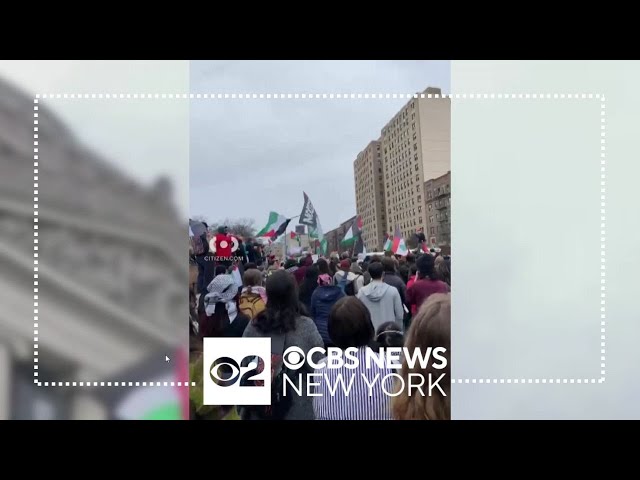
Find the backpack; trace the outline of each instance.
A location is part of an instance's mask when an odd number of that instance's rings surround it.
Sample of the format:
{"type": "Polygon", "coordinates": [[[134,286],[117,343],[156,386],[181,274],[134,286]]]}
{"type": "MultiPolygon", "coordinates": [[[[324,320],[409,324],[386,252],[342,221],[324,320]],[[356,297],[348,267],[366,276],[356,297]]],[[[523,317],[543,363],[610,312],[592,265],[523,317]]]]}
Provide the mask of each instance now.
{"type": "MultiPolygon", "coordinates": [[[[356,295],[355,288],[355,283],[359,276],[362,276],[359,274],[357,274],[356,278],[351,281],[348,282],[345,287],[344,292],[347,296],[354,296],[356,295]]],[[[348,274],[345,276],[348,277],[348,274]]]]}
{"type": "MultiPolygon", "coordinates": [[[[244,407],[244,415],[253,414],[259,419],[264,420],[283,420],[290,409],[292,404],[292,394],[283,395],[284,375],[292,376],[288,368],[283,364],[283,357],[286,335],[281,334],[272,339],[271,368],[271,405],[261,405],[244,407]]],[[[250,380],[243,384],[245,386],[254,385],[261,386],[264,382],[259,380],[255,381],[250,380]]],[[[258,372],[264,372],[264,363],[261,359],[258,363],[258,372]]]]}
{"type": "Polygon", "coordinates": [[[343,270],[343,275],[338,282],[337,285],[343,293],[346,293],[346,288],[349,283],[348,278],[348,276],[349,272],[344,272],[343,270]]]}
{"type": "Polygon", "coordinates": [[[249,292],[241,294],[238,307],[239,312],[243,314],[252,320],[260,313],[266,309],[266,306],[264,301],[260,295],[256,293],[250,293],[249,292]]]}

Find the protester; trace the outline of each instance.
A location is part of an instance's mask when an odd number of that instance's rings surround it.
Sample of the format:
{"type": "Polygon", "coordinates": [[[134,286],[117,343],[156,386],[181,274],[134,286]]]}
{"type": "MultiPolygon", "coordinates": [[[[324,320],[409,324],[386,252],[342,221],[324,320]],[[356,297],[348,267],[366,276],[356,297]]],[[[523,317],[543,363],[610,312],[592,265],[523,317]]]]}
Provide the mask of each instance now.
{"type": "Polygon", "coordinates": [[[450,295],[442,294],[432,294],[420,308],[405,337],[405,346],[409,352],[419,348],[423,353],[429,348],[443,347],[447,351],[441,355],[447,359],[446,367],[442,369],[436,369],[431,360],[426,369],[421,368],[420,362],[415,362],[411,369],[405,359],[400,372],[403,382],[397,382],[399,394],[392,399],[392,410],[394,418],[400,420],[449,420],[451,416],[450,408],[451,404],[450,400],[451,384],[450,374],[451,322],[451,304],[450,295]],[[431,395],[427,395],[428,387],[424,391],[424,396],[415,391],[411,392],[405,387],[409,384],[410,376],[422,375],[427,386],[430,373],[433,384],[443,375],[437,384],[444,390],[444,396],[436,386],[431,391],[431,395]],[[404,388],[400,387],[404,381],[404,388]]]}
{"type": "Polygon", "coordinates": [[[266,290],[262,284],[263,282],[262,274],[256,269],[248,269],[243,276],[243,282],[244,286],[238,301],[238,306],[241,313],[245,315],[251,320],[253,319],[266,308],[267,299],[266,290]]]}
{"type": "Polygon", "coordinates": [[[399,292],[401,301],[404,306],[405,302],[406,290],[406,285],[401,278],[397,275],[396,270],[396,260],[391,257],[386,257],[382,259],[382,264],[384,268],[384,282],[396,288],[399,292]]]}
{"type": "Polygon", "coordinates": [[[398,274],[404,285],[408,284],[410,272],[410,265],[405,257],[401,257],[397,270],[398,274]]]}
{"type": "Polygon", "coordinates": [[[330,274],[333,278],[338,271],[338,260],[332,257],[329,263],[330,274]]]}
{"type": "MultiPolygon", "coordinates": [[[[411,265],[410,270],[410,276],[406,286],[407,290],[408,291],[410,287],[414,284],[417,279],[417,266],[415,263],[411,265]]],[[[414,304],[415,305],[411,305],[410,309],[412,317],[416,315],[417,309],[416,305],[414,304]]]]}
{"type": "Polygon", "coordinates": [[[319,274],[326,274],[332,276],[331,270],[329,264],[326,259],[322,258],[321,258],[317,260],[317,265],[319,272],[319,274]]]}
{"type": "Polygon", "coordinates": [[[375,340],[379,349],[383,349],[391,347],[402,347],[404,344],[404,334],[400,325],[395,322],[386,322],[377,328],[375,340]]]}
{"type": "Polygon", "coordinates": [[[299,268],[298,263],[295,259],[291,258],[290,258],[285,261],[284,266],[284,270],[285,270],[290,273],[294,274],[299,268]]]}
{"type": "Polygon", "coordinates": [[[371,277],[368,271],[369,263],[368,261],[363,261],[361,267],[362,272],[363,270],[363,286],[368,285],[371,281],[371,277]]]}
{"type": "Polygon", "coordinates": [[[432,255],[426,254],[420,256],[417,260],[418,278],[407,292],[407,305],[410,307],[414,305],[418,311],[421,305],[430,295],[438,293],[448,293],[449,289],[448,285],[439,279],[435,270],[435,260],[432,255]]]}
{"type": "Polygon", "coordinates": [[[310,253],[300,258],[298,270],[294,271],[294,276],[298,285],[302,284],[305,277],[306,269],[313,265],[313,259],[310,253]]]}
{"type": "Polygon", "coordinates": [[[383,390],[383,380],[386,376],[384,387],[387,392],[392,392],[391,375],[395,371],[387,366],[381,367],[371,360],[371,368],[367,368],[367,351],[372,356],[377,354],[369,350],[373,342],[374,330],[369,311],[357,298],[347,296],[338,301],[331,310],[328,322],[329,335],[337,348],[356,348],[355,356],[358,360],[358,368],[330,368],[322,367],[314,372],[321,375],[313,404],[316,420],[391,420],[390,398],[383,390]],[[353,381],[348,395],[338,387],[332,395],[331,389],[337,382],[341,377],[346,385],[353,381]]]}
{"type": "Polygon", "coordinates": [[[384,268],[381,262],[376,262],[369,265],[369,270],[372,280],[370,284],[361,288],[357,296],[370,311],[372,322],[376,329],[386,322],[393,320],[401,324],[403,320],[404,312],[400,296],[397,289],[383,282],[384,276],[384,268]]]}
{"type": "Polygon", "coordinates": [[[194,256],[194,260],[198,267],[197,288],[197,294],[206,294],[207,290],[207,287],[215,275],[216,261],[215,263],[214,253],[210,252],[210,248],[208,243],[204,240],[203,245],[204,250],[203,253],[194,256]]]}
{"type": "Polygon", "coordinates": [[[337,286],[333,284],[331,277],[326,274],[322,274],[317,279],[318,286],[314,291],[311,297],[310,309],[310,313],[324,342],[325,347],[333,346],[328,331],[328,320],[331,309],[338,300],[345,296],[344,292],[337,286]]]}
{"type": "Polygon", "coordinates": [[[364,278],[361,273],[357,274],[351,271],[351,261],[347,258],[341,261],[339,265],[340,269],[333,277],[334,284],[340,287],[343,292],[348,295],[356,295],[359,289],[363,286],[364,278]]]}
{"type": "Polygon", "coordinates": [[[319,269],[317,265],[312,265],[306,269],[305,278],[302,284],[299,289],[299,300],[304,304],[307,311],[310,312],[311,310],[311,298],[313,293],[318,285],[319,269]]]}
{"type": "Polygon", "coordinates": [[[214,278],[219,275],[224,275],[228,273],[228,268],[224,265],[218,265],[215,267],[214,278]]]}
{"type": "Polygon", "coordinates": [[[438,279],[446,283],[450,288],[451,284],[450,271],[449,267],[450,263],[442,256],[438,256],[435,260],[435,265],[434,263],[436,274],[438,279]]]}
{"type": "MultiPolygon", "coordinates": [[[[292,275],[284,271],[276,271],[267,279],[266,290],[268,301],[265,310],[249,323],[244,333],[243,337],[270,337],[273,345],[282,345],[282,351],[275,352],[272,356],[272,363],[275,356],[281,366],[282,352],[288,348],[294,346],[300,348],[306,356],[312,348],[323,348],[323,341],[313,321],[309,317],[301,316],[297,294],[295,280],[292,275]]],[[[296,373],[302,373],[301,380],[301,396],[290,388],[286,389],[291,403],[282,419],[289,420],[314,420],[312,397],[307,396],[306,374],[314,370],[306,363],[296,373]]],[[[258,407],[247,407],[242,409],[244,419],[260,419],[264,410],[258,407]]],[[[280,368],[273,364],[272,367],[280,368]]]]}
{"type": "Polygon", "coordinates": [[[357,291],[366,284],[365,272],[360,264],[356,262],[351,262],[350,272],[356,275],[356,279],[355,283],[356,289],[355,293],[357,294],[357,291]]]}
{"type": "Polygon", "coordinates": [[[204,297],[204,312],[199,312],[199,332],[202,337],[241,337],[249,321],[248,317],[238,311],[237,304],[238,287],[235,282],[232,276],[224,274],[216,276],[208,286],[208,293],[204,297]]]}

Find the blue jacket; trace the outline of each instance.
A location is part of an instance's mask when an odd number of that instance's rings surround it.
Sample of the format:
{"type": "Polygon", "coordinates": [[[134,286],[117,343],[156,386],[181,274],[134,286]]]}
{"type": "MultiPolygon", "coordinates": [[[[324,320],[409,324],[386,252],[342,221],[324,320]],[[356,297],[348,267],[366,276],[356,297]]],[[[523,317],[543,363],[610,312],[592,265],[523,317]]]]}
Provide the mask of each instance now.
{"type": "Polygon", "coordinates": [[[328,320],[331,309],[335,303],[345,295],[338,286],[318,286],[314,291],[311,297],[311,307],[310,314],[315,323],[318,330],[325,344],[332,344],[328,331],[328,320]]]}

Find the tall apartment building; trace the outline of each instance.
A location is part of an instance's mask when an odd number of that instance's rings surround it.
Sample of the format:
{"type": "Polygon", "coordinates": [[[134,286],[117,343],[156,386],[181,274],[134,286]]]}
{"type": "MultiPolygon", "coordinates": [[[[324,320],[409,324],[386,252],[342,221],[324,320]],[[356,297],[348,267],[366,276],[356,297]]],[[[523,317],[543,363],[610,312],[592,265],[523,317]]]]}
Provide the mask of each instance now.
{"type": "Polygon", "coordinates": [[[385,196],[381,144],[380,140],[370,142],[365,149],[358,154],[354,164],[354,174],[356,198],[356,213],[361,216],[363,223],[363,232],[362,237],[366,248],[370,251],[377,251],[381,249],[386,225],[385,196]]]}
{"type": "Polygon", "coordinates": [[[387,232],[393,233],[396,225],[399,225],[402,235],[407,238],[414,234],[417,228],[427,228],[427,216],[424,185],[427,180],[439,177],[450,171],[450,99],[441,97],[441,89],[429,87],[416,98],[412,98],[383,128],[380,141],[382,157],[382,176],[384,180],[384,202],[386,202],[386,212],[384,226],[387,232]]]}
{"type": "Polygon", "coordinates": [[[427,227],[425,230],[425,236],[429,245],[435,247],[446,247],[451,245],[451,224],[450,215],[451,209],[450,205],[451,193],[451,173],[449,172],[435,179],[425,181],[425,194],[427,214],[427,227]]]}

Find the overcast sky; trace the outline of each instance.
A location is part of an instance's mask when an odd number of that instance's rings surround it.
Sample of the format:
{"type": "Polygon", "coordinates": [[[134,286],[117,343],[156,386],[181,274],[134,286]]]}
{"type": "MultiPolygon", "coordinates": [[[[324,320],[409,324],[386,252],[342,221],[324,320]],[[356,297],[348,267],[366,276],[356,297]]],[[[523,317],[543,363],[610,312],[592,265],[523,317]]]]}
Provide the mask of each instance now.
{"type": "MultiPolygon", "coordinates": [[[[226,218],[253,217],[258,229],[265,225],[270,210],[289,216],[299,215],[302,207],[304,190],[309,195],[317,211],[324,231],[329,231],[356,213],[353,162],[370,141],[378,138],[382,128],[405,103],[407,99],[315,100],[250,100],[192,101],[190,115],[190,216],[202,215],[214,222],[226,218]]],[[[192,61],[190,67],[191,92],[256,93],[416,93],[430,86],[440,87],[446,93],[450,93],[450,63],[446,61],[192,61]]]]}
{"type": "MultiPolygon", "coordinates": [[[[71,131],[80,142],[95,152],[104,160],[129,178],[135,179],[144,185],[151,185],[160,175],[171,179],[174,196],[173,201],[183,216],[188,216],[189,100],[164,101],[160,100],[47,100],[43,102],[71,131]]],[[[34,61],[0,60],[0,78],[11,83],[29,96],[41,93],[186,93],[189,88],[189,61],[110,61],[58,60],[34,61]]],[[[41,151],[41,162],[46,161],[46,151],[41,151]]],[[[24,112],[28,117],[33,112],[24,112]]]]}

